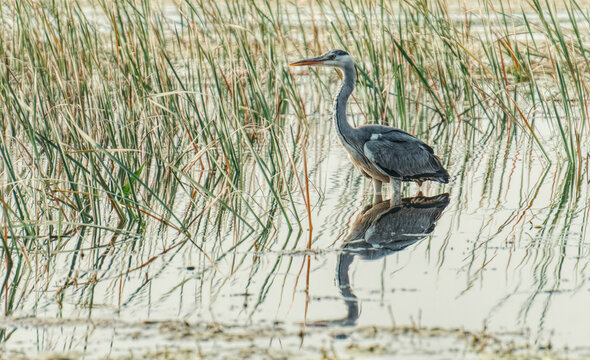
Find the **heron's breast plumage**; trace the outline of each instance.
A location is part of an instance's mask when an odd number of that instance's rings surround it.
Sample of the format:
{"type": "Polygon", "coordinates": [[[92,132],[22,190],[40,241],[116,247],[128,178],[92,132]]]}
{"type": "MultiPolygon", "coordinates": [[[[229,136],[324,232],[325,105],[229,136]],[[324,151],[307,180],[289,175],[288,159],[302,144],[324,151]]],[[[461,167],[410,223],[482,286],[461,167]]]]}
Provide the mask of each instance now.
{"type": "Polygon", "coordinates": [[[379,170],[375,165],[364,153],[362,149],[358,149],[352,146],[348,145],[346,141],[341,141],[347,151],[350,159],[354,166],[361,171],[364,176],[386,183],[390,182],[390,176],[387,174],[379,170]]]}

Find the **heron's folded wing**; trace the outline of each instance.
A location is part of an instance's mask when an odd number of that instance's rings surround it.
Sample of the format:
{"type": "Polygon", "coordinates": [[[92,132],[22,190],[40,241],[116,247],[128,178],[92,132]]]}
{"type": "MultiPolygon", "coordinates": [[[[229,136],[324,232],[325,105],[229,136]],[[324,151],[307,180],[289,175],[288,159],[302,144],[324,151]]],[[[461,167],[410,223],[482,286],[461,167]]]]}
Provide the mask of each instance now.
{"type": "Polygon", "coordinates": [[[364,154],[374,163],[377,168],[391,176],[397,178],[411,178],[426,175],[435,174],[443,170],[442,165],[429,146],[408,134],[403,133],[401,134],[385,134],[374,137],[365,143],[364,148],[364,154]]]}

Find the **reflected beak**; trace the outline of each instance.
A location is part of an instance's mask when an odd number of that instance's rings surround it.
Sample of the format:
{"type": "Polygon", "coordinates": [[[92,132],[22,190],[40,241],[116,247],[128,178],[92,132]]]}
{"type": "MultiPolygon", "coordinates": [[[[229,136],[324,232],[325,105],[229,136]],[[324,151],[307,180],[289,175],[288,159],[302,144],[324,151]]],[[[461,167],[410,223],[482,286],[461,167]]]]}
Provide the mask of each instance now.
{"type": "Polygon", "coordinates": [[[327,60],[327,58],[323,56],[320,56],[316,57],[302,60],[289,64],[289,66],[294,66],[313,65],[319,65],[323,63],[323,62],[327,60]]]}

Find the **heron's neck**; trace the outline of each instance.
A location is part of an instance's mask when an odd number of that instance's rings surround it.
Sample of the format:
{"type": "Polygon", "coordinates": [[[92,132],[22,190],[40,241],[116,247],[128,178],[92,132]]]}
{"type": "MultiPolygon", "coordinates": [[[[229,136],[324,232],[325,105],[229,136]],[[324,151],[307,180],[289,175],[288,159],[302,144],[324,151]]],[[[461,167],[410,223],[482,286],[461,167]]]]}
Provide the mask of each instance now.
{"type": "Polygon", "coordinates": [[[347,121],[346,116],[346,107],[349,96],[351,95],[354,89],[355,77],[355,70],[354,65],[352,65],[342,68],[341,67],[344,77],[342,85],[335,99],[335,105],[334,116],[336,127],[338,134],[342,141],[352,146],[351,140],[354,136],[355,130],[347,121]]]}

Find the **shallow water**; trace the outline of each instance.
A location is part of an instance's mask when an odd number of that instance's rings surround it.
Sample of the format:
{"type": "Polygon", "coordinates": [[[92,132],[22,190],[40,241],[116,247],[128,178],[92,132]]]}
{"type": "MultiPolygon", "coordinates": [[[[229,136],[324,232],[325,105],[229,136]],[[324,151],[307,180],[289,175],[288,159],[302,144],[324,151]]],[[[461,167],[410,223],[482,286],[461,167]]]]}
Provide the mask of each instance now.
{"type": "MultiPolygon", "coordinates": [[[[290,233],[280,225],[263,250],[250,249],[247,241],[218,261],[216,271],[195,247],[188,243],[157,257],[166,242],[174,242],[169,234],[154,232],[142,239],[121,236],[112,246],[105,235],[102,248],[91,250],[74,266],[78,284],[59,290],[69,272],[72,253],[61,252],[53,259],[56,269],[37,282],[30,278],[11,316],[2,320],[7,337],[2,347],[6,353],[82,352],[88,358],[201,346],[183,342],[182,331],[195,334],[203,327],[267,334],[258,339],[257,349],[274,349],[272,338],[286,342],[275,351],[290,351],[298,341],[319,349],[339,338],[331,332],[346,331],[345,341],[353,341],[355,329],[404,327],[458,329],[510,335],[510,340],[536,348],[550,346],[573,357],[589,355],[590,324],[586,305],[590,297],[589,240],[587,232],[588,198],[586,177],[577,188],[560,164],[547,165],[531,145],[522,150],[520,138],[479,145],[465,157],[465,147],[457,137],[450,153],[440,154],[448,163],[453,179],[449,185],[428,184],[422,189],[429,197],[448,192],[448,205],[419,204],[392,210],[387,202],[375,208],[367,207],[371,188],[351,166],[339,143],[328,137],[310,147],[310,161],[314,228],[311,249],[306,251],[307,234],[290,233]],[[162,329],[171,320],[176,330],[172,336],[162,329]],[[141,243],[139,254],[129,249],[134,240],[141,243]],[[295,249],[280,250],[290,241],[295,249]],[[373,211],[366,221],[357,219],[373,211]],[[186,321],[185,330],[176,323],[186,321]],[[299,339],[298,332],[304,330],[306,335],[299,339]],[[267,335],[270,327],[277,335],[267,335]]],[[[334,134],[327,116],[322,115],[312,122],[312,133],[334,134]]],[[[205,252],[229,251],[232,239],[228,236],[223,243],[205,243],[205,252]]],[[[456,342],[440,337],[440,351],[450,351],[456,342]]],[[[216,346],[225,346],[223,338],[211,336],[216,346]]],[[[418,356],[412,347],[401,346],[401,350],[418,356]]],[[[410,184],[404,194],[413,194],[418,188],[410,184]]]]}

